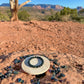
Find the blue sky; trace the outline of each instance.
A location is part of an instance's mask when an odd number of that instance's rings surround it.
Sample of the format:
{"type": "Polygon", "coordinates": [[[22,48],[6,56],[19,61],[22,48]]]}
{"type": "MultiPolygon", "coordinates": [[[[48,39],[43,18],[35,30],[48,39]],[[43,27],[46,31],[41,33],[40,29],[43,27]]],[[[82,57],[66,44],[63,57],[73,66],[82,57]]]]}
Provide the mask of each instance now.
{"type": "MultiPolygon", "coordinates": [[[[84,9],[84,0],[30,0],[33,1],[28,4],[50,4],[59,5],[72,8],[76,8],[78,6],[82,6],[84,9]]],[[[0,0],[0,4],[5,3],[9,3],[9,0],[0,0]]],[[[19,0],[19,3],[21,3],[27,0],[19,0]]]]}

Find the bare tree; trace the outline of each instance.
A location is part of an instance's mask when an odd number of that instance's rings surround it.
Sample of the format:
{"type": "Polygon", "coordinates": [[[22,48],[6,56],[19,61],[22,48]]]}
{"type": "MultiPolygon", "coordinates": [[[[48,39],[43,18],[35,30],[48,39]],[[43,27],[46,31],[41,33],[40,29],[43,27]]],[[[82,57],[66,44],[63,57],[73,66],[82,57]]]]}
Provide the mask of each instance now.
{"type": "Polygon", "coordinates": [[[19,6],[18,4],[18,0],[10,0],[10,5],[11,15],[12,13],[11,21],[17,21],[18,19],[18,10],[25,5],[30,2],[32,1],[28,0],[23,3],[19,6]]]}

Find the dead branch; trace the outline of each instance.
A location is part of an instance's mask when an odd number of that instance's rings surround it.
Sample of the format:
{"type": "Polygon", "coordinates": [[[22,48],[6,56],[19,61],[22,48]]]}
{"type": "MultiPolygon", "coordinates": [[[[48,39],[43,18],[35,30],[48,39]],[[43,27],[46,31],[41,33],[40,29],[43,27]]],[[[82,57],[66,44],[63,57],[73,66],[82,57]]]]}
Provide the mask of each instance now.
{"type": "Polygon", "coordinates": [[[32,1],[29,0],[21,4],[18,8],[19,9],[28,3],[32,1]]]}

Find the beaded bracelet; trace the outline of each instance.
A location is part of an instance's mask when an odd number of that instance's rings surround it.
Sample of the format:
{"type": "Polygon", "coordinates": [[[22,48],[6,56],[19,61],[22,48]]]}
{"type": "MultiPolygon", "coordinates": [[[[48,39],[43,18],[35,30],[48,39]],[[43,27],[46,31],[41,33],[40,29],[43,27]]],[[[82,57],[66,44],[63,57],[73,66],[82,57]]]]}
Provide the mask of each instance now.
{"type": "Polygon", "coordinates": [[[38,57],[34,56],[36,57],[31,57],[28,62],[29,66],[35,68],[41,67],[43,65],[44,61],[41,57],[38,57]],[[29,62],[34,58],[36,58],[41,60],[43,62],[39,65],[33,65],[29,62]]]}

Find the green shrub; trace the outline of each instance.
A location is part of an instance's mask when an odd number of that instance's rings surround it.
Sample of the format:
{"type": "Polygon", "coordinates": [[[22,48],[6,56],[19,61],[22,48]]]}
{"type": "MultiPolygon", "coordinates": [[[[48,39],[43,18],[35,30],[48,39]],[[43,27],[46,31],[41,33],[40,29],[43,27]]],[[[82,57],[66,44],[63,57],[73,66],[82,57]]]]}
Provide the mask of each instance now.
{"type": "Polygon", "coordinates": [[[84,13],[84,9],[82,9],[78,12],[80,13],[84,13]]]}
{"type": "Polygon", "coordinates": [[[7,14],[10,19],[12,15],[11,16],[11,11],[9,10],[7,10],[7,14]]]}
{"type": "Polygon", "coordinates": [[[66,8],[65,6],[64,9],[60,11],[60,15],[73,15],[77,16],[78,15],[77,10],[78,9],[71,9],[68,7],[66,8]]]}
{"type": "Polygon", "coordinates": [[[64,16],[62,16],[61,20],[66,22],[71,20],[70,16],[68,15],[64,16]]]}
{"type": "Polygon", "coordinates": [[[79,22],[84,21],[84,17],[82,16],[72,16],[72,20],[79,21],[79,22]]]}
{"type": "Polygon", "coordinates": [[[68,12],[66,7],[64,7],[64,9],[60,11],[60,14],[63,15],[67,15],[67,11],[68,12]]]}
{"type": "Polygon", "coordinates": [[[57,21],[61,21],[62,19],[61,20],[62,16],[61,17],[60,12],[58,12],[55,14],[55,18],[53,18],[57,21]]]}
{"type": "Polygon", "coordinates": [[[45,14],[45,10],[42,10],[41,13],[44,14],[45,14]]]}
{"type": "Polygon", "coordinates": [[[28,21],[29,20],[29,16],[30,16],[26,10],[22,10],[24,11],[19,11],[18,16],[19,19],[23,21],[28,21]]]}
{"type": "Polygon", "coordinates": [[[77,9],[71,9],[68,7],[66,8],[65,6],[64,9],[63,9],[59,12],[58,12],[55,14],[53,16],[53,14],[47,19],[50,21],[54,20],[59,21],[66,21],[75,20],[79,21],[80,19],[78,16],[77,9]]]}
{"type": "Polygon", "coordinates": [[[53,15],[49,17],[48,20],[51,21],[55,20],[54,16],[53,15]]]}
{"type": "Polygon", "coordinates": [[[61,21],[61,17],[60,12],[58,12],[54,15],[52,15],[49,17],[48,18],[49,21],[53,21],[53,20],[57,21],[61,21]]]}
{"type": "Polygon", "coordinates": [[[0,20],[3,21],[9,21],[10,20],[9,17],[1,13],[0,14],[0,20]]]}

